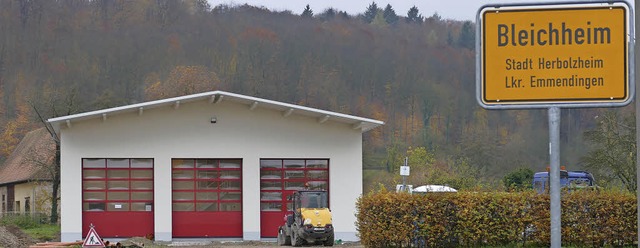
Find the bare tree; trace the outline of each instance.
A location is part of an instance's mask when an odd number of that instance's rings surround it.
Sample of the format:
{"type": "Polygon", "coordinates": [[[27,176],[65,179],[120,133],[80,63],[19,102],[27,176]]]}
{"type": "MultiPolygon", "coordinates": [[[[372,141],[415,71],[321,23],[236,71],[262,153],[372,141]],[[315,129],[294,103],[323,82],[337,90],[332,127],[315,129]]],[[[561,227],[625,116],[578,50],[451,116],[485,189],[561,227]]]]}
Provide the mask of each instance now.
{"type": "Polygon", "coordinates": [[[50,118],[68,115],[76,112],[76,93],[75,89],[71,89],[64,97],[59,97],[59,95],[54,93],[49,95],[49,100],[40,105],[37,104],[33,101],[29,101],[29,103],[33,109],[38,119],[46,129],[55,143],[55,155],[52,163],[40,162],[43,167],[48,168],[47,171],[51,177],[52,181],[51,211],[50,218],[50,223],[57,223],[58,219],[58,194],[60,186],[61,165],[60,162],[60,139],[53,126],[47,120],[50,118]],[[42,112],[45,107],[49,110],[46,112],[42,112]]]}
{"type": "Polygon", "coordinates": [[[27,169],[33,170],[32,180],[40,183],[37,188],[39,192],[37,198],[34,198],[34,209],[39,209],[39,211],[44,211],[48,205],[51,209],[50,210],[55,219],[49,220],[52,222],[57,219],[57,204],[55,204],[55,209],[52,203],[59,201],[58,192],[50,192],[44,189],[51,186],[53,178],[56,174],[57,166],[55,157],[56,153],[56,146],[54,140],[48,137],[49,135],[43,128],[40,130],[32,131],[31,138],[28,133],[23,140],[30,138],[27,150],[17,151],[22,153],[20,154],[14,154],[14,156],[21,156],[22,165],[27,169]]]}

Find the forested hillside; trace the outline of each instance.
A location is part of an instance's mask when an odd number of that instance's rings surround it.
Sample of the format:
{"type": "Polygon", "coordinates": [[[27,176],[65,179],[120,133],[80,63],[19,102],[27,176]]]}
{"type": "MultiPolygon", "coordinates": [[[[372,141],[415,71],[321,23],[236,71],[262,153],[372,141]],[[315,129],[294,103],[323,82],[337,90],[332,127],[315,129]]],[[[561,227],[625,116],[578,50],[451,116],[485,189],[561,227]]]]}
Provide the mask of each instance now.
{"type": "MultiPolygon", "coordinates": [[[[365,134],[365,167],[383,168],[395,174],[408,148],[414,153],[422,146],[430,159],[422,161],[432,169],[447,168],[453,173],[461,173],[458,166],[464,166],[471,177],[496,179],[520,166],[543,171],[548,163],[547,110],[490,111],[480,108],[475,99],[475,23],[444,20],[430,10],[394,10],[392,6],[371,6],[358,16],[351,16],[337,10],[307,10],[301,15],[247,6],[210,6],[203,0],[184,1],[162,0],[60,0],[54,1],[0,0],[0,125],[3,129],[0,138],[1,156],[7,156],[25,132],[41,126],[34,109],[49,117],[81,112],[204,91],[222,90],[382,120],[387,124],[365,134]]],[[[580,169],[579,159],[589,150],[582,138],[583,132],[596,126],[595,117],[606,109],[562,109],[562,164],[571,169],[580,169]]]]}

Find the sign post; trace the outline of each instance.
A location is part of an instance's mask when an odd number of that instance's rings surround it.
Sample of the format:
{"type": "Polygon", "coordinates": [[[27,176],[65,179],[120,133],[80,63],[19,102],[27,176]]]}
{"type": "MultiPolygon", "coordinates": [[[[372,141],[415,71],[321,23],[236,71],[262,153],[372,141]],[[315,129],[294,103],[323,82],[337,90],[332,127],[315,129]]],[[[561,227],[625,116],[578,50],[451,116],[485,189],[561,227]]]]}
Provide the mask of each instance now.
{"type": "Polygon", "coordinates": [[[560,146],[559,142],[560,132],[560,108],[556,107],[552,107],[548,109],[549,127],[549,135],[550,143],[549,147],[550,163],[550,170],[549,174],[550,182],[550,196],[551,240],[552,247],[561,247],[561,213],[560,170],[560,146]]]}
{"type": "Polygon", "coordinates": [[[403,180],[403,190],[407,190],[406,181],[406,176],[409,176],[410,174],[410,168],[408,165],[408,157],[406,157],[405,156],[404,165],[400,167],[400,175],[402,176],[403,180]]]}
{"type": "Polygon", "coordinates": [[[633,45],[634,25],[629,19],[633,9],[625,0],[614,0],[598,2],[561,2],[538,4],[520,4],[486,5],[480,8],[477,15],[476,50],[476,98],[481,107],[488,109],[523,109],[544,108],[548,109],[549,124],[551,247],[561,247],[560,142],[560,108],[605,107],[616,107],[628,105],[632,101],[635,94],[633,45]]]}

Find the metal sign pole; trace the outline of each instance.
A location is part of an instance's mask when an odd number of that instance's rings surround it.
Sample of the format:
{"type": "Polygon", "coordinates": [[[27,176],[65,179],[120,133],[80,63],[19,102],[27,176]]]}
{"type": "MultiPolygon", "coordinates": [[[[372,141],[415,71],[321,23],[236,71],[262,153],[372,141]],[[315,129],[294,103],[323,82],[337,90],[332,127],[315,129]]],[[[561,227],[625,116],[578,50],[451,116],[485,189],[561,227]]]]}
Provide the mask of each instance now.
{"type": "MultiPolygon", "coordinates": [[[[640,248],[640,186],[638,186],[640,183],[640,146],[638,146],[640,139],[640,128],[638,128],[640,124],[640,92],[637,88],[639,87],[638,79],[640,78],[635,76],[635,72],[640,72],[640,49],[635,46],[637,39],[635,32],[635,29],[631,31],[632,36],[632,40],[630,46],[635,52],[635,59],[634,64],[630,65],[636,67],[635,70],[631,69],[631,76],[630,80],[636,80],[635,86],[636,88],[635,108],[636,126],[636,184],[637,210],[637,239],[638,237],[637,247],[640,248]]],[[[640,18],[635,14],[637,10],[640,5],[640,0],[635,0],[635,5],[633,9],[633,15],[635,19],[635,25],[630,26],[634,29],[640,26],[640,18]]]]}
{"type": "MultiPolygon", "coordinates": [[[[407,175],[403,174],[403,189],[407,190],[406,187],[406,176],[407,175]]],[[[405,157],[404,166],[408,166],[408,157],[405,157]]]]}
{"type": "Polygon", "coordinates": [[[561,203],[560,180],[560,164],[559,166],[560,150],[559,138],[560,134],[560,107],[551,107],[548,109],[549,123],[549,130],[550,144],[549,148],[550,158],[550,206],[551,228],[551,248],[561,248],[561,203]]]}

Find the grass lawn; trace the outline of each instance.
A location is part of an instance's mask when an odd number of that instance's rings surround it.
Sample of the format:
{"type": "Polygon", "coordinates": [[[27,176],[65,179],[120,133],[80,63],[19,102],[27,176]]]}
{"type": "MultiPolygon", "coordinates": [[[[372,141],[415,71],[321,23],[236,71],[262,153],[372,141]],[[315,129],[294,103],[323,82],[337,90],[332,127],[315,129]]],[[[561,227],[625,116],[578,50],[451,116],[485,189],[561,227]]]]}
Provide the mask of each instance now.
{"type": "Polygon", "coordinates": [[[44,241],[59,241],[60,227],[59,225],[55,224],[43,224],[35,227],[24,229],[21,230],[35,239],[41,242],[44,241]]]}

